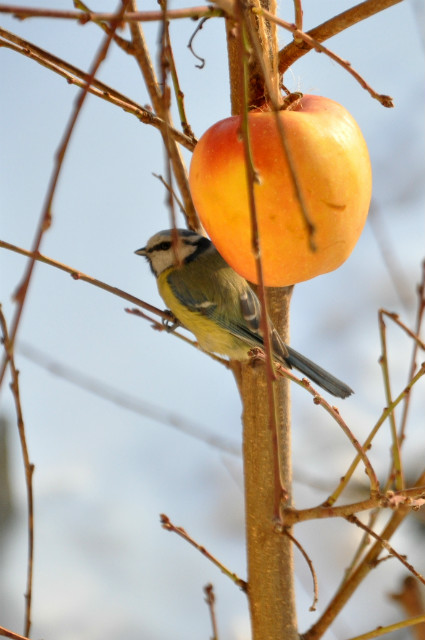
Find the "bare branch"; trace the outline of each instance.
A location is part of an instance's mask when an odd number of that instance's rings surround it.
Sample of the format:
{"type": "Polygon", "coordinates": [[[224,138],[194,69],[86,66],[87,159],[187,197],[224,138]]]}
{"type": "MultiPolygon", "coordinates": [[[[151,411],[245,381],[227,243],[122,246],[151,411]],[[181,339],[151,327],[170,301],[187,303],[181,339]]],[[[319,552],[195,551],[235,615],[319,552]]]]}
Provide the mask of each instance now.
{"type": "Polygon", "coordinates": [[[268,19],[273,21],[285,29],[291,32],[294,36],[299,38],[309,45],[309,49],[313,49],[328,56],[352,75],[365,90],[368,91],[372,98],[377,99],[384,107],[394,107],[392,98],[387,95],[377,93],[363,78],[358,72],[353,69],[350,62],[342,59],[342,58],[322,45],[319,40],[315,39],[310,35],[299,30],[295,25],[276,17],[264,9],[261,11],[268,19]]]}
{"type": "MultiPolygon", "coordinates": [[[[73,20],[78,22],[83,25],[89,22],[112,22],[116,19],[116,14],[103,12],[49,9],[45,8],[23,7],[2,4],[0,7],[0,13],[6,14],[10,14],[21,20],[32,18],[44,18],[73,20]]],[[[201,6],[170,10],[167,14],[167,17],[172,20],[190,18],[195,20],[205,17],[214,17],[223,16],[223,11],[210,6],[201,6]]],[[[162,11],[127,11],[121,18],[121,22],[153,22],[162,20],[162,11]]]]}
{"type": "MultiPolygon", "coordinates": [[[[337,15],[306,33],[313,40],[320,43],[326,40],[359,22],[403,1],[404,0],[367,0],[337,15]]],[[[279,73],[284,74],[289,67],[296,61],[314,48],[312,43],[300,37],[299,33],[294,34],[294,41],[290,43],[279,52],[279,73]],[[301,46],[296,38],[303,41],[301,46]]]]}
{"type": "MultiPolygon", "coordinates": [[[[89,75],[73,65],[10,32],[0,28],[0,46],[6,47],[29,58],[66,79],[67,83],[83,88],[87,86],[89,75]]],[[[142,122],[150,125],[160,130],[164,125],[164,121],[156,115],[136,102],[95,78],[92,82],[88,87],[88,92],[95,96],[111,103],[136,117],[142,122]]],[[[190,151],[192,151],[196,143],[196,138],[188,136],[174,128],[170,126],[170,134],[172,138],[190,151]]]]}

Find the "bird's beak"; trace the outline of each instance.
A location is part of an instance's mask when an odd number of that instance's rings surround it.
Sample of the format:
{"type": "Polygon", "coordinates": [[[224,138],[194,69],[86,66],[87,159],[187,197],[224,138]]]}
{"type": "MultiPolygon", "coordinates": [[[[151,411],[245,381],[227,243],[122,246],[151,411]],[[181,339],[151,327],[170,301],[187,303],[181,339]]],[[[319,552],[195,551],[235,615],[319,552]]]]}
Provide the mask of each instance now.
{"type": "Polygon", "coordinates": [[[146,247],[138,249],[134,252],[137,256],[138,255],[146,257],[146,247]]]}

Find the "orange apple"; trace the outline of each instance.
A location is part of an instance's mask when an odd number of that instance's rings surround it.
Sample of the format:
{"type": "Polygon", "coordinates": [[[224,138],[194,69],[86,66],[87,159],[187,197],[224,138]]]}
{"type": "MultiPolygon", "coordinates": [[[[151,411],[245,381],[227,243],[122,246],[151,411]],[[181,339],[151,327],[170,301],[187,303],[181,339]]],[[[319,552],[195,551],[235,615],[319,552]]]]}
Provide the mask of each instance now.
{"type": "MultiPolygon", "coordinates": [[[[370,162],[366,143],[356,122],[344,107],[329,99],[319,96],[305,95],[292,108],[278,113],[292,162],[309,217],[314,227],[314,234],[310,236],[294,185],[294,181],[276,121],[276,114],[269,112],[251,112],[248,117],[250,141],[254,166],[259,178],[254,187],[264,279],[266,286],[284,286],[293,284],[336,269],[349,257],[365,224],[370,202],[372,182],[370,162]],[[317,249],[312,250],[311,239],[317,249]]],[[[208,234],[223,258],[239,273],[251,282],[258,282],[251,235],[251,220],[240,116],[233,116],[216,123],[203,134],[195,148],[190,168],[190,187],[195,207],[208,234]]]]}

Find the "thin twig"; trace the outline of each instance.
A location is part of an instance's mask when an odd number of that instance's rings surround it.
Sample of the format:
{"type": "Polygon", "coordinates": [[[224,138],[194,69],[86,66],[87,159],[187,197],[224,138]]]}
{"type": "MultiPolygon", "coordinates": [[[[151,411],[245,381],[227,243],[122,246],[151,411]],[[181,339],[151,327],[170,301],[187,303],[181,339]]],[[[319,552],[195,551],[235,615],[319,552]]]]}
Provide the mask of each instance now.
{"type": "MultiPolygon", "coordinates": [[[[67,83],[83,88],[87,85],[89,75],[75,66],[8,31],[0,27],[0,46],[6,47],[25,56],[66,79],[67,83]]],[[[91,94],[112,104],[137,117],[139,121],[159,129],[164,126],[164,122],[155,114],[109,86],[94,78],[88,90],[91,94]]],[[[180,131],[174,128],[170,128],[170,135],[180,144],[191,151],[195,148],[196,138],[190,138],[180,131]]]]}
{"type": "MultiPolygon", "coordinates": [[[[303,29],[303,12],[301,0],[293,0],[294,6],[294,20],[297,30],[302,31],[303,29]]],[[[298,38],[294,38],[295,43],[299,44],[303,42],[302,40],[298,38]]]]}
{"type": "Polygon", "coordinates": [[[409,572],[423,584],[425,585],[425,578],[407,561],[405,556],[400,555],[388,542],[388,541],[374,531],[369,527],[363,523],[354,515],[351,515],[344,518],[349,522],[354,524],[358,527],[366,531],[368,535],[376,539],[388,553],[396,558],[407,568],[409,572]]]}
{"type": "MultiPolygon", "coordinates": [[[[368,450],[374,437],[384,422],[395,408],[410,392],[412,388],[425,374],[425,363],[423,363],[419,370],[406,387],[395,399],[390,406],[384,409],[380,417],[374,426],[369,435],[363,444],[363,449],[368,450]]],[[[357,455],[350,466],[348,470],[344,475],[335,491],[331,494],[325,502],[323,506],[330,506],[334,503],[345,488],[348,483],[361,459],[361,455],[357,455]]]]}
{"type": "Polygon", "coordinates": [[[184,206],[182,202],[171,185],[169,185],[163,177],[164,176],[154,173],[152,173],[153,176],[158,179],[161,183],[173,197],[180,209],[180,210],[183,214],[185,213],[184,206]]]}
{"type": "Polygon", "coordinates": [[[193,42],[197,34],[203,27],[206,21],[208,20],[209,16],[205,16],[207,17],[202,18],[192,34],[187,45],[188,48],[194,57],[200,61],[200,65],[194,65],[199,69],[203,69],[206,63],[205,58],[200,56],[194,51],[193,46],[193,42]]]}
{"type": "MultiPolygon", "coordinates": [[[[402,490],[404,486],[403,471],[400,448],[395,417],[395,410],[389,414],[389,419],[392,443],[392,462],[391,466],[393,470],[388,480],[387,487],[389,489],[393,481],[397,490],[402,490]]],[[[391,405],[393,401],[391,387],[389,370],[388,357],[386,334],[386,327],[383,316],[382,310],[378,310],[379,329],[382,353],[379,361],[382,368],[387,406],[391,405]]]]}
{"type": "Polygon", "coordinates": [[[288,536],[295,545],[299,550],[303,556],[309,568],[310,572],[312,576],[313,584],[313,602],[309,609],[311,611],[316,611],[316,606],[318,602],[318,584],[317,577],[312,561],[305,550],[297,539],[291,534],[289,530],[285,527],[283,531],[283,534],[288,536]]]}
{"type": "Polygon", "coordinates": [[[161,525],[164,529],[175,533],[181,537],[198,550],[203,555],[207,558],[238,586],[242,591],[247,592],[247,583],[242,579],[228,569],[216,558],[208,552],[206,548],[198,543],[192,538],[187,533],[182,527],[177,527],[172,523],[167,515],[161,513],[160,518],[161,525]]]}
{"type": "MultiPolygon", "coordinates": [[[[382,551],[382,545],[380,541],[376,541],[365,556],[361,562],[346,581],[342,584],[328,604],[325,610],[320,617],[304,635],[304,640],[316,640],[322,637],[325,632],[330,626],[335,618],[360,584],[366,577],[373,568],[377,566],[378,558],[382,551]]],[[[404,520],[410,513],[410,509],[406,508],[402,508],[395,511],[382,532],[380,537],[384,540],[389,541],[392,536],[404,520]]],[[[416,486],[421,486],[425,484],[425,471],[419,477],[415,483],[416,486]]]]}
{"type": "Polygon", "coordinates": [[[215,597],[213,585],[210,583],[204,587],[205,599],[209,609],[212,629],[213,634],[210,640],[218,640],[218,631],[215,610],[215,597]]]}
{"type": "Polygon", "coordinates": [[[263,15],[280,26],[289,31],[296,37],[300,38],[312,48],[321,53],[325,54],[342,67],[355,78],[362,88],[369,92],[372,98],[377,99],[384,107],[394,107],[392,98],[387,95],[377,93],[351,65],[351,63],[345,60],[327,48],[314,38],[298,29],[295,25],[285,21],[273,15],[265,9],[260,10],[263,15]]]}
{"type": "MultiPolygon", "coordinates": [[[[163,101],[158,82],[141,25],[140,23],[130,22],[130,28],[132,37],[133,49],[133,54],[140,68],[154,108],[156,112],[163,118],[164,122],[161,132],[171,166],[183,200],[185,213],[187,219],[188,225],[191,229],[199,231],[201,228],[199,220],[193,205],[189,185],[187,172],[184,161],[176,142],[172,138],[169,134],[172,123],[168,110],[163,114],[163,101]]],[[[137,6],[136,0],[129,0],[132,9],[135,10],[137,6]]],[[[162,19],[164,19],[164,12],[161,11],[162,19]]]]}
{"type": "MultiPolygon", "coordinates": [[[[404,0],[367,0],[335,16],[327,21],[308,31],[306,34],[319,43],[326,40],[359,22],[403,1],[404,0]]],[[[296,61],[314,48],[312,44],[304,41],[302,47],[294,38],[294,41],[285,46],[279,53],[279,73],[284,74],[289,67],[296,61]]]]}
{"type": "Polygon", "coordinates": [[[12,640],[31,640],[27,637],[21,635],[12,631],[1,626],[0,627],[0,636],[3,636],[11,639],[12,640]]]}
{"type": "MultiPolygon", "coordinates": [[[[280,364],[276,364],[276,369],[277,373],[283,376],[287,377],[306,389],[313,397],[314,403],[323,407],[333,418],[342,429],[358,453],[358,457],[364,462],[365,469],[370,481],[370,488],[371,494],[379,494],[379,483],[375,472],[370,462],[366,453],[366,446],[362,447],[351,431],[347,424],[342,418],[337,407],[330,405],[315,389],[308,380],[304,378],[301,380],[290,371],[280,364]]],[[[328,502],[326,504],[322,506],[328,506],[328,502]]]]}
{"type": "Polygon", "coordinates": [[[21,448],[24,464],[27,498],[28,540],[27,579],[25,597],[26,604],[25,609],[24,635],[29,637],[31,626],[32,586],[33,582],[34,542],[34,510],[32,480],[34,470],[34,466],[30,461],[27,443],[22,409],[20,396],[19,381],[19,373],[15,365],[13,349],[13,345],[10,339],[5,317],[0,304],[0,324],[3,336],[2,340],[4,347],[6,360],[10,367],[12,381],[10,385],[14,399],[17,419],[17,423],[21,448]]]}
{"type": "MultiPolygon", "coordinates": [[[[44,234],[50,227],[52,216],[52,206],[64,159],[75,125],[80,113],[90,86],[100,66],[106,57],[111,42],[113,34],[120,24],[120,20],[126,9],[129,0],[125,0],[111,22],[111,33],[106,36],[95,58],[88,76],[87,82],[77,98],[74,108],[58,149],[55,156],[55,162],[40,220],[33,244],[32,250],[34,254],[39,251],[44,234]]],[[[10,340],[12,349],[16,337],[35,263],[35,259],[31,257],[23,278],[14,297],[17,304],[10,331],[10,340]]],[[[0,370],[0,387],[4,376],[7,365],[7,358],[4,358],[0,370]]]]}
{"type": "MultiPolygon", "coordinates": [[[[42,8],[26,7],[18,7],[11,5],[6,5],[2,4],[0,7],[0,13],[7,14],[11,14],[21,20],[32,18],[44,18],[73,20],[78,22],[83,25],[89,22],[113,22],[116,18],[116,14],[108,12],[92,12],[73,10],[63,10],[42,8]]],[[[220,9],[205,5],[199,6],[170,10],[168,14],[169,19],[182,19],[189,18],[195,20],[199,19],[205,16],[212,17],[222,17],[224,12],[220,9]]],[[[127,11],[121,18],[121,22],[153,22],[162,20],[162,11],[127,11]]]]}
{"type": "MultiPolygon", "coordinates": [[[[150,304],[118,288],[85,274],[84,273],[41,254],[28,251],[12,244],[0,240],[0,247],[28,257],[63,271],[70,274],[74,280],[81,280],[115,295],[128,301],[160,317],[165,321],[170,321],[170,312],[167,310],[161,310],[150,304]]],[[[170,332],[180,339],[190,344],[229,369],[230,365],[229,361],[219,357],[212,353],[206,352],[199,348],[198,343],[188,339],[187,337],[175,331],[170,332]]],[[[157,330],[165,330],[165,327],[154,319],[149,317],[138,310],[125,310],[130,313],[141,316],[149,321],[157,330]]]]}
{"type": "Polygon", "coordinates": [[[295,524],[304,521],[314,519],[324,519],[338,517],[342,517],[346,518],[351,515],[363,511],[379,507],[384,508],[396,509],[402,506],[417,509],[425,504],[425,487],[415,487],[398,492],[394,492],[390,491],[384,494],[376,495],[355,503],[346,504],[338,506],[324,506],[321,504],[314,507],[298,510],[292,507],[284,508],[285,520],[285,524],[295,524]]]}
{"type": "Polygon", "coordinates": [[[420,624],[425,622],[425,614],[411,618],[388,625],[384,626],[380,626],[373,630],[361,635],[358,635],[349,639],[350,640],[371,640],[378,637],[385,635],[394,631],[398,631],[406,628],[420,624]]]}
{"type": "Polygon", "coordinates": [[[167,59],[169,71],[171,76],[181,124],[184,134],[190,138],[195,139],[192,129],[188,121],[186,114],[184,98],[185,98],[183,91],[181,89],[174,57],[169,31],[168,10],[167,11],[167,18],[164,22],[164,51],[163,55],[167,59]]]}

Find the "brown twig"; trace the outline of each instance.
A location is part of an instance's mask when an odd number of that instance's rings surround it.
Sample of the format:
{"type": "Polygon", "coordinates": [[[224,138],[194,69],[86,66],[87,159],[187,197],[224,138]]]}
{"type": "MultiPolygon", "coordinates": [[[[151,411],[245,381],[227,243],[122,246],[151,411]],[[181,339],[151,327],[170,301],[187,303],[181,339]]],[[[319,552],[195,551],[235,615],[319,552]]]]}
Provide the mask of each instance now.
{"type": "Polygon", "coordinates": [[[161,514],[160,519],[161,525],[164,529],[175,533],[197,549],[199,552],[207,558],[238,586],[242,591],[247,592],[247,583],[228,569],[216,558],[208,552],[206,548],[198,543],[192,538],[187,533],[182,527],[175,526],[165,514],[161,514]]]}
{"type": "Polygon", "coordinates": [[[171,185],[169,185],[163,177],[164,176],[154,173],[152,173],[153,176],[158,179],[168,192],[171,194],[178,205],[180,210],[183,214],[185,213],[184,206],[182,202],[171,185]]]}
{"type": "Polygon", "coordinates": [[[342,67],[355,78],[362,88],[369,92],[372,98],[377,99],[384,107],[394,107],[392,98],[387,95],[377,93],[351,65],[351,63],[343,59],[320,43],[319,41],[308,34],[301,31],[295,25],[281,19],[262,8],[262,14],[280,26],[289,31],[293,34],[294,38],[299,38],[309,45],[309,48],[313,48],[317,51],[326,55],[342,67]]]}
{"type": "MultiPolygon", "coordinates": [[[[356,439],[346,423],[342,418],[337,408],[331,405],[318,393],[307,379],[301,380],[290,371],[280,364],[276,364],[276,369],[277,373],[295,382],[306,389],[314,397],[314,403],[322,406],[333,418],[342,429],[358,453],[358,457],[364,462],[365,469],[370,481],[370,490],[372,494],[379,495],[379,483],[374,470],[370,462],[366,453],[366,448],[361,446],[358,440],[356,439]]],[[[261,352],[257,357],[261,357],[261,352]]],[[[327,504],[322,506],[328,506],[327,504]]]]}
{"type": "MultiPolygon", "coordinates": [[[[322,637],[340,611],[360,584],[373,568],[377,566],[378,558],[382,551],[382,542],[376,541],[362,560],[346,581],[341,585],[318,620],[313,625],[303,636],[303,640],[317,640],[322,637]]],[[[410,512],[410,508],[402,507],[396,510],[385,527],[380,536],[382,540],[389,541],[392,536],[410,512]]],[[[421,486],[425,484],[425,472],[423,472],[416,481],[415,486],[421,486]]]]}
{"type": "Polygon", "coordinates": [[[218,640],[218,631],[215,610],[215,597],[213,585],[210,583],[204,587],[205,598],[205,602],[207,603],[210,614],[210,617],[213,635],[212,634],[211,640],[218,640]]]}
{"type": "Polygon", "coordinates": [[[285,518],[285,523],[294,524],[304,521],[314,519],[324,519],[338,517],[342,517],[346,518],[353,514],[379,507],[384,508],[396,509],[402,506],[417,509],[421,507],[425,504],[425,487],[414,487],[398,492],[387,491],[389,492],[372,496],[364,500],[353,503],[336,506],[325,506],[321,504],[314,507],[298,510],[290,507],[284,510],[285,518]]]}
{"type": "MultiPolygon", "coordinates": [[[[200,230],[200,223],[194,208],[190,192],[187,173],[183,159],[179,149],[176,143],[169,134],[170,127],[172,127],[172,122],[168,110],[163,114],[163,101],[159,86],[142,28],[140,23],[130,22],[130,28],[132,37],[133,53],[141,71],[155,111],[161,116],[164,121],[164,125],[160,129],[169,160],[183,200],[185,213],[189,227],[194,230],[200,230]]],[[[136,0],[129,0],[132,9],[136,10],[136,0]]],[[[162,12],[162,19],[164,19],[164,12],[162,12]]]]}
{"type": "Polygon", "coordinates": [[[12,640],[30,640],[27,636],[23,636],[12,631],[1,626],[0,627],[0,636],[3,636],[11,639],[12,640]]]}
{"type": "MultiPolygon", "coordinates": [[[[83,88],[87,85],[88,74],[58,57],[4,29],[0,28],[0,47],[6,47],[22,55],[65,78],[68,83],[83,88]]],[[[144,124],[148,124],[160,130],[164,124],[161,118],[131,99],[95,78],[88,89],[89,93],[118,107],[127,113],[133,115],[144,124]]],[[[196,141],[175,128],[171,128],[170,133],[175,140],[189,151],[193,151],[196,141]]]]}
{"type": "MultiPolygon", "coordinates": [[[[326,40],[359,22],[372,16],[390,7],[403,1],[404,0],[367,0],[337,15],[305,33],[315,41],[320,43],[326,40]]],[[[279,53],[279,73],[284,74],[289,67],[296,61],[314,48],[312,44],[304,40],[302,46],[294,39],[294,41],[285,46],[279,53]]]]}
{"type": "MultiPolygon", "coordinates": [[[[11,5],[6,5],[2,4],[0,7],[0,13],[6,14],[10,14],[21,20],[32,18],[44,18],[73,20],[78,22],[83,25],[89,22],[113,22],[116,18],[116,14],[108,12],[80,11],[76,10],[62,10],[42,8],[26,7],[18,7],[11,5]]],[[[167,15],[171,20],[189,18],[195,20],[206,16],[211,17],[216,17],[223,16],[223,11],[213,7],[205,5],[201,6],[170,10],[167,15]]],[[[162,11],[127,11],[121,18],[121,22],[153,22],[162,20],[162,11]]]]}
{"type": "MultiPolygon", "coordinates": [[[[301,0],[293,0],[294,6],[294,20],[296,27],[299,31],[303,31],[303,12],[301,0]]],[[[302,40],[298,38],[294,38],[295,43],[300,44],[302,43],[302,40]]]]}
{"type": "Polygon", "coordinates": [[[358,527],[362,529],[370,536],[376,539],[388,553],[392,556],[396,558],[407,568],[409,572],[423,584],[425,585],[425,579],[411,564],[407,562],[406,557],[401,555],[389,544],[387,540],[383,538],[369,527],[363,523],[353,514],[345,517],[345,519],[349,522],[354,524],[358,527]]]}
{"type": "Polygon", "coordinates": [[[5,317],[0,304],[0,324],[3,336],[2,340],[4,347],[6,360],[10,367],[12,381],[10,385],[14,399],[20,443],[24,463],[27,499],[28,537],[27,583],[26,586],[25,599],[26,603],[25,610],[24,635],[29,637],[31,624],[32,587],[33,579],[34,543],[34,510],[32,480],[34,470],[34,466],[30,461],[27,443],[22,409],[20,396],[19,381],[19,371],[16,369],[13,350],[13,345],[10,339],[5,317]]]}
{"type": "MultiPolygon", "coordinates": [[[[363,445],[363,450],[368,450],[374,437],[382,425],[397,405],[408,396],[412,388],[425,374],[425,363],[423,363],[419,370],[402,392],[396,397],[392,404],[385,408],[363,445]]],[[[358,454],[350,466],[348,470],[343,477],[336,490],[329,497],[324,504],[324,506],[330,506],[334,503],[347,485],[349,480],[352,476],[361,458],[358,454]]]]}
{"type": "MultiPolygon", "coordinates": [[[[1,240],[0,241],[0,247],[28,257],[63,271],[71,275],[74,280],[81,280],[115,295],[128,301],[160,317],[165,321],[170,321],[170,312],[167,310],[161,310],[154,306],[118,288],[90,276],[69,266],[54,260],[37,252],[35,253],[21,248],[1,240]]],[[[211,358],[229,368],[229,361],[219,357],[214,354],[205,352],[201,350],[197,342],[192,341],[182,334],[172,331],[173,335],[207,354],[211,358]]],[[[130,313],[140,316],[147,320],[158,330],[166,330],[163,324],[137,310],[125,310],[130,313]]]]}
{"type": "MultiPolygon", "coordinates": [[[[88,85],[89,75],[75,66],[8,31],[0,28],[0,46],[6,47],[25,56],[66,79],[67,83],[83,88],[88,85]]],[[[94,78],[88,89],[91,94],[112,104],[137,117],[139,121],[159,129],[164,126],[164,122],[155,114],[109,86],[94,78]]],[[[192,152],[197,140],[174,128],[170,128],[170,135],[180,144],[192,152]]]]}
{"type": "Polygon", "coordinates": [[[284,535],[288,536],[302,554],[309,568],[310,572],[312,576],[313,584],[313,602],[309,609],[311,611],[315,611],[318,600],[318,585],[317,576],[312,561],[305,550],[297,539],[289,531],[286,527],[282,530],[284,535]]]}
{"type": "MultiPolygon", "coordinates": [[[[95,58],[88,76],[87,82],[77,98],[74,108],[58,149],[55,156],[55,162],[38,227],[33,244],[32,253],[36,254],[39,250],[45,233],[50,226],[52,217],[52,206],[64,159],[75,125],[82,108],[90,86],[100,66],[106,57],[111,42],[113,34],[120,24],[120,20],[126,9],[129,0],[125,0],[111,22],[111,33],[106,36],[95,58]]],[[[12,322],[10,333],[10,341],[12,349],[16,337],[35,263],[35,259],[31,257],[23,278],[15,295],[17,306],[12,322]]],[[[7,358],[4,358],[0,370],[0,387],[2,382],[7,365],[7,358]]]]}

